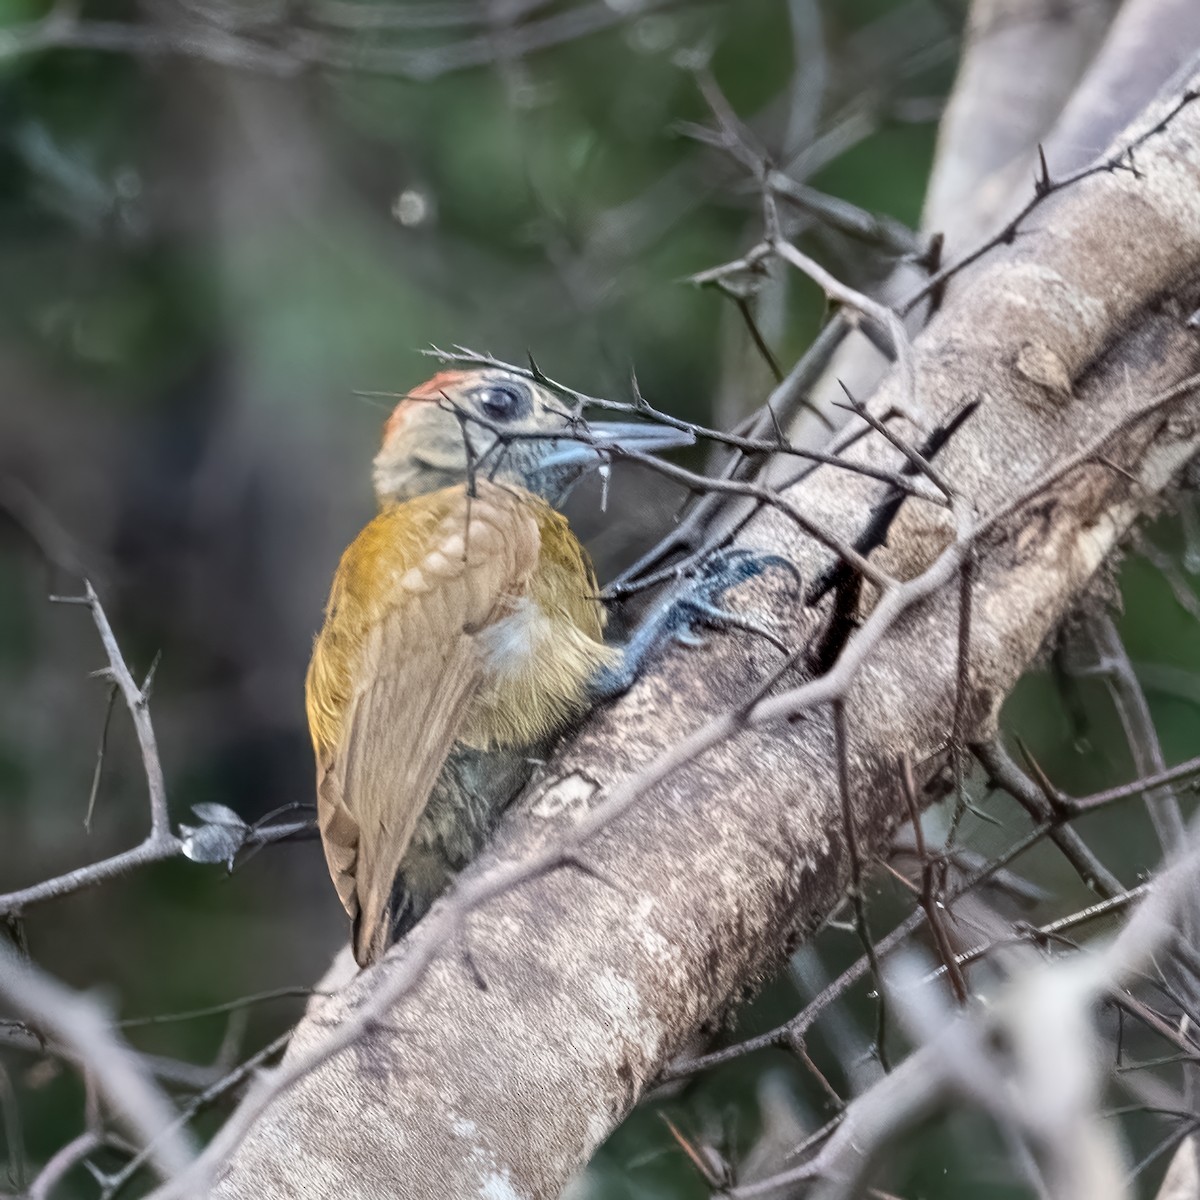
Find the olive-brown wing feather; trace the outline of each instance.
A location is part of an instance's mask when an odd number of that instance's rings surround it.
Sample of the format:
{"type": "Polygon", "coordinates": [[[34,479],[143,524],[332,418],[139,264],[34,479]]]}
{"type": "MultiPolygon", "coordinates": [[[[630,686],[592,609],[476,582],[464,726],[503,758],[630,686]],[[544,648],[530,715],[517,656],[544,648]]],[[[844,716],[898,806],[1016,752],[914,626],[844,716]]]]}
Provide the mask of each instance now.
{"type": "Polygon", "coordinates": [[[317,754],[319,823],[330,871],[343,904],[354,921],[355,956],[363,966],[378,959],[390,941],[390,898],[397,870],[480,680],[484,660],[474,635],[508,614],[526,592],[538,559],[540,535],[529,505],[508,490],[482,486],[473,499],[460,487],[418,498],[379,515],[347,550],[335,578],[325,625],[318,638],[308,678],[308,708],[317,754]]]}

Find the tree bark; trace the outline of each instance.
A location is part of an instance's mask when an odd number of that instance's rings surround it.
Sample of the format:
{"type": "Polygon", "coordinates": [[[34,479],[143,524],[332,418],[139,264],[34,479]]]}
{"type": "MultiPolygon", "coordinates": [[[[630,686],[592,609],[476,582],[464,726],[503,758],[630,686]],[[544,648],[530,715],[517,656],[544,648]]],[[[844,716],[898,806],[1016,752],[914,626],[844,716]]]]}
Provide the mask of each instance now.
{"type": "MultiPolygon", "coordinates": [[[[564,839],[589,810],[623,795],[631,802],[584,845],[582,867],[543,871],[470,910],[466,943],[429,944],[452,927],[435,912],[385,962],[311,1008],[288,1054],[298,1064],[407,968],[413,980],[383,1018],[276,1096],[247,1132],[215,1189],[220,1197],[401,1195],[415,1200],[554,1197],[696,1030],[719,1019],[839,903],[855,858],[870,859],[906,814],[896,778],[901,757],[919,765],[922,782],[944,768],[951,734],[973,739],[991,733],[1001,703],[1055,625],[1089,586],[1131,522],[1147,511],[1200,444],[1200,407],[1189,387],[1163,394],[1200,369],[1200,341],[1187,320],[1200,302],[1200,104],[1198,71],[1116,139],[1111,155],[1138,139],[1133,165],[1092,174],[1046,197],[1012,245],[995,248],[913,346],[923,427],[891,426],[915,444],[960,419],[933,461],[954,492],[956,513],[910,498],[883,530],[889,485],[829,466],[813,470],[783,494],[792,509],[867,553],[902,584],[859,596],[834,554],[776,508],[751,523],[743,544],[789,558],[804,576],[805,605],[788,575],[773,570],[732,596],[730,603],[773,614],[782,637],[811,651],[755,705],[748,702],[782,664],[767,641],[714,631],[701,649],[673,649],[618,703],[594,715],[556,754],[505,820],[493,850],[463,878],[467,887],[564,839]],[[846,754],[838,755],[831,698],[842,706],[846,754]]],[[[899,471],[906,460],[880,436],[867,436],[846,456],[899,471]]],[[[894,371],[872,405],[879,414],[910,398],[894,371]]]]}
{"type": "MultiPolygon", "coordinates": [[[[1110,19],[1112,4],[1064,5],[1053,0],[978,0],[972,7],[953,95],[940,124],[937,153],[922,214],[923,229],[944,233],[948,260],[989,234],[1011,199],[1013,170],[1021,170],[1027,184],[1030,152],[1051,130],[1096,50],[1110,19]]],[[[1122,120],[1083,157],[1085,162],[1117,132],[1122,120]]],[[[1132,116],[1149,98],[1149,94],[1123,111],[1132,116]]],[[[1152,77],[1150,96],[1171,70],[1152,77]]]]}

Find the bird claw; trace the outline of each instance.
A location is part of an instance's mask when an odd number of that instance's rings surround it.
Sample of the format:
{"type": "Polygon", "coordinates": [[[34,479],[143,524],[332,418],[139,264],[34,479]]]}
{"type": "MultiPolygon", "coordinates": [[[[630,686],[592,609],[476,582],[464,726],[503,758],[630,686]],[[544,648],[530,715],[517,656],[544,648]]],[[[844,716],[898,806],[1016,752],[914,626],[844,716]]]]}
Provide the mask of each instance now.
{"type": "Polygon", "coordinates": [[[613,699],[629,689],[638,677],[646,660],[668,641],[694,648],[702,647],[706,641],[697,629],[701,624],[715,629],[736,628],[768,640],[786,656],[792,650],[771,628],[772,622],[760,614],[734,612],[723,607],[722,600],[727,591],[773,568],[785,569],[801,586],[803,577],[795,565],[779,555],[737,549],[716,555],[704,563],[698,575],[682,593],[670,600],[638,628],[625,648],[620,663],[603,668],[592,681],[590,689],[593,701],[598,703],[613,699]]]}
{"type": "Polygon", "coordinates": [[[722,604],[725,592],[776,567],[792,575],[798,586],[802,583],[802,576],[794,564],[781,556],[744,549],[735,549],[713,557],[704,564],[699,577],[688,591],[676,598],[665,616],[666,623],[679,622],[668,634],[677,643],[693,647],[704,646],[704,639],[696,630],[697,622],[719,629],[739,629],[769,641],[785,655],[791,650],[772,629],[770,619],[759,613],[741,613],[728,610],[722,604]]]}

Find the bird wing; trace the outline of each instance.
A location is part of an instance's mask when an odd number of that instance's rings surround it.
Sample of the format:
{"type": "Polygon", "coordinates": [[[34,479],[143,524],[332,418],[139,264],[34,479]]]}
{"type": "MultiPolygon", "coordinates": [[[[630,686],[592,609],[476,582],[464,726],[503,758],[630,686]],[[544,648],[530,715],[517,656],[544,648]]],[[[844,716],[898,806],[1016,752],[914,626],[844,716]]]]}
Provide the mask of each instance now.
{"type": "Polygon", "coordinates": [[[354,923],[355,956],[363,966],[378,959],[390,942],[391,895],[398,868],[483,673],[484,658],[475,636],[510,613],[527,591],[538,560],[540,536],[530,497],[480,482],[475,497],[459,486],[416,498],[384,511],[363,530],[343,555],[332,587],[325,624],[316,641],[306,683],[308,715],[316,753],[318,819],[327,861],[338,895],[354,923]]]}

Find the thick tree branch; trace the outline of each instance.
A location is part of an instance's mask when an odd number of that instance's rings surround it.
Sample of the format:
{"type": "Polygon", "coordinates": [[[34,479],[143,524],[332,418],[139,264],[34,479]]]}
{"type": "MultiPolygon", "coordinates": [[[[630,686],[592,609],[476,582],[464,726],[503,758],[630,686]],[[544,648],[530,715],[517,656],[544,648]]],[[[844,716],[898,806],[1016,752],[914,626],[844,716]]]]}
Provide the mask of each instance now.
{"type": "MultiPolygon", "coordinates": [[[[1057,180],[1092,161],[1191,55],[1200,50],[1200,13],[1185,0],[1132,0],[1062,5],[1053,0],[973,0],[959,72],[939,132],[939,140],[922,217],[922,231],[943,238],[942,261],[950,262],[994,233],[1027,199],[1031,183],[1047,170],[1057,180]]],[[[813,389],[814,404],[823,408],[844,380],[858,396],[870,396],[884,374],[884,365],[861,334],[854,333],[839,347],[830,369],[813,389]]],[[[883,298],[903,304],[925,283],[913,264],[900,264],[880,290],[883,298]]],[[[938,300],[947,290],[945,281],[933,293],[938,300]]]]}
{"type": "MultiPolygon", "coordinates": [[[[923,229],[944,233],[949,257],[987,236],[1011,199],[1014,168],[1026,173],[1030,149],[1046,137],[1091,58],[1108,23],[1111,5],[1104,3],[1063,5],[1051,0],[978,0],[973,4],[954,91],[940,125],[938,149],[922,216],[923,229]]],[[[1094,157],[1117,130],[1112,129],[1081,161],[1094,157]]],[[[1123,111],[1131,114],[1142,106],[1134,103],[1123,111]]]]}
{"type": "MultiPolygon", "coordinates": [[[[784,494],[788,505],[866,555],[897,582],[858,592],[834,553],[775,510],[750,525],[744,543],[787,556],[804,572],[807,606],[772,574],[745,601],[773,609],[779,633],[798,647],[793,669],[765,642],[715,634],[704,648],[671,652],[622,702],[598,714],[561,750],[505,821],[494,849],[383,964],[310,1008],[278,1076],[266,1079],[202,1165],[236,1150],[216,1193],[225,1197],[298,1194],[553,1197],[697,1028],[718,1017],[837,903],[847,878],[835,744],[827,701],[839,701],[846,716],[846,772],[859,852],[879,852],[906,811],[894,774],[899,756],[924,765],[922,783],[942,765],[955,711],[971,741],[990,735],[1002,699],[1131,524],[1200,446],[1200,404],[1194,399],[1200,346],[1187,321],[1200,289],[1200,108],[1200,73],[1157,103],[1111,150],[1122,167],[1092,175],[1049,199],[1035,230],[988,255],[913,349],[918,398],[934,428],[968,412],[936,455],[936,470],[955,492],[954,512],[911,498],[881,527],[894,496],[879,479],[819,466],[784,494]],[[958,641],[960,569],[974,559],[970,667],[962,672],[958,641]],[[1134,163],[1120,151],[1142,137],[1134,163]]],[[[874,433],[845,453],[894,472],[905,467],[905,454],[874,433]]],[[[874,412],[900,409],[907,388],[894,376],[882,387],[874,412]]]]}
{"type": "Polygon", "coordinates": [[[1200,48],[1200,8],[1186,0],[1125,0],[1108,30],[1102,47],[1046,140],[1046,150],[1056,172],[1064,173],[1083,165],[1109,142],[1133,113],[1147,104],[1166,80],[1183,67],[1200,48]]]}

